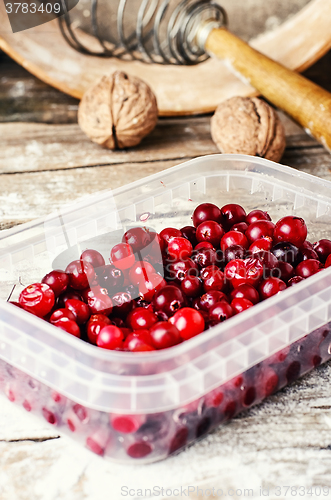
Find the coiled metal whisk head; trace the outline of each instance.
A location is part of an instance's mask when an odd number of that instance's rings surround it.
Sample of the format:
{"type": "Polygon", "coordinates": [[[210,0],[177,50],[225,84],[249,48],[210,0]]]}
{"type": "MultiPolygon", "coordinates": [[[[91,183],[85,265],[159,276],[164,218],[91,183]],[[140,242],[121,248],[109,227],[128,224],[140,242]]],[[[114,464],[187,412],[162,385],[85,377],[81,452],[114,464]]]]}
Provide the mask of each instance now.
{"type": "Polygon", "coordinates": [[[211,27],[224,26],[228,23],[226,13],[220,5],[210,0],[90,0],[89,17],[89,26],[85,26],[85,31],[92,35],[98,42],[100,49],[91,50],[86,42],[82,40],[74,26],[75,20],[72,13],[68,12],[59,18],[60,28],[64,37],[71,46],[77,50],[86,54],[105,57],[115,57],[126,60],[137,60],[148,63],[166,64],[189,65],[200,63],[209,57],[205,52],[201,41],[211,27]]]}

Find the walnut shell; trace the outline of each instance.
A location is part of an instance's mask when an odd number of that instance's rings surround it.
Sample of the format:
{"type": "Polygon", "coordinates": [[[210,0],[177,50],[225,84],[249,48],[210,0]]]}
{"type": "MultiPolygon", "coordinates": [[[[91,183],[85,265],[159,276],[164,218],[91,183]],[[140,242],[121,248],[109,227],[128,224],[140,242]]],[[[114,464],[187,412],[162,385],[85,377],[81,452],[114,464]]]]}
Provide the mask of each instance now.
{"type": "Polygon", "coordinates": [[[100,145],[110,149],[134,147],[148,134],[153,130],[157,122],[158,112],[156,98],[149,86],[139,78],[128,75],[120,71],[116,71],[113,75],[105,76],[85,93],[80,103],[78,113],[78,122],[81,128],[90,139],[100,145]]]}
{"type": "Polygon", "coordinates": [[[245,154],[255,156],[264,157],[270,160],[278,162],[282,157],[286,144],[285,131],[283,126],[276,111],[265,102],[257,98],[234,97],[225,101],[218,106],[211,121],[211,132],[213,140],[222,153],[239,154],[245,154]]]}

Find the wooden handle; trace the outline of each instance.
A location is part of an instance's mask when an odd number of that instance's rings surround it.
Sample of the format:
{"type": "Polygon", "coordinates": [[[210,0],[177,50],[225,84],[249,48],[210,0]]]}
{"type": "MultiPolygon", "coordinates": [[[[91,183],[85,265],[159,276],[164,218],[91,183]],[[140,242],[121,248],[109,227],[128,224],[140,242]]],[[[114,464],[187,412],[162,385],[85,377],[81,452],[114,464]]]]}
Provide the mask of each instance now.
{"type": "Polygon", "coordinates": [[[320,142],[331,152],[331,94],[299,74],[292,71],[257,51],[224,28],[216,28],[211,31],[205,43],[205,49],[208,53],[226,61],[266,98],[277,107],[283,110],[297,121],[303,128],[320,142]]]}

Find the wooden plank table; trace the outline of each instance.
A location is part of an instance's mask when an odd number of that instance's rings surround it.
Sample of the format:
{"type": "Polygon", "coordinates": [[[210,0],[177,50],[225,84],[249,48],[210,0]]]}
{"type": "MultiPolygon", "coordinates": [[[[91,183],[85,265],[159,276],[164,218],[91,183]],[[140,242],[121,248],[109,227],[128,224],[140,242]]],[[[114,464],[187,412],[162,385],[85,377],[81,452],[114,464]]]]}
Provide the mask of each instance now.
{"type": "MultiPolygon", "coordinates": [[[[67,438],[59,438],[56,430],[30,416],[4,399],[0,399],[0,500],[84,500],[125,499],[126,486],[134,489],[138,499],[142,497],[142,490],[156,486],[167,490],[156,498],[207,498],[206,488],[222,488],[223,494],[235,498],[262,498],[261,487],[269,488],[269,498],[287,498],[294,495],[295,490],[285,493],[285,486],[301,486],[297,496],[303,498],[316,498],[314,487],[327,487],[325,498],[331,498],[331,363],[328,363],[234,420],[180,454],[165,461],[148,466],[127,467],[105,462],[77,446],[67,438]],[[188,494],[187,486],[202,489],[188,494]],[[182,496],[176,491],[183,486],[182,496]]],[[[4,229],[46,214],[63,205],[102,189],[114,188],[200,155],[218,152],[210,137],[210,116],[160,120],[156,130],[138,147],[130,151],[108,152],[91,143],[82,133],[76,123],[77,101],[54,90],[34,78],[0,53],[0,228],[4,229]]],[[[331,181],[331,155],[286,117],[282,116],[287,132],[287,148],[281,162],[331,181]]],[[[331,91],[331,52],[305,74],[331,91]]]]}

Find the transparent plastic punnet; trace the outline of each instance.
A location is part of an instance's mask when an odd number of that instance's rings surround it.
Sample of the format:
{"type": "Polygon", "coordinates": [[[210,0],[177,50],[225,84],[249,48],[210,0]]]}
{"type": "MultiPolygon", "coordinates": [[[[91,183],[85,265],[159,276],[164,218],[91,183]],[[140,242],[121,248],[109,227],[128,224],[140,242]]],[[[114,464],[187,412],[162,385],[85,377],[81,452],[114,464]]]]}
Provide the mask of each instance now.
{"type": "Polygon", "coordinates": [[[331,357],[331,267],[238,315],[179,345],[159,351],[140,353],[111,351],[93,346],[14,306],[6,301],[16,284],[11,300],[15,300],[24,286],[37,282],[52,269],[64,268],[87,248],[93,248],[101,252],[107,261],[112,246],[120,241],[127,228],[147,225],[158,232],[168,226],[179,228],[191,224],[191,215],[198,203],[209,202],[221,206],[227,203],[239,203],[248,211],[257,208],[268,211],[274,222],[285,215],[294,214],[304,218],[308,227],[308,241],[331,237],[331,183],[281,165],[253,157],[230,155],[214,155],[190,161],[111,192],[105,191],[63,212],[1,233],[0,241],[0,392],[29,412],[39,415],[62,432],[68,434],[99,455],[125,463],[147,463],[162,459],[193,442],[221,423],[228,421],[239,412],[255,404],[331,357]]]}

